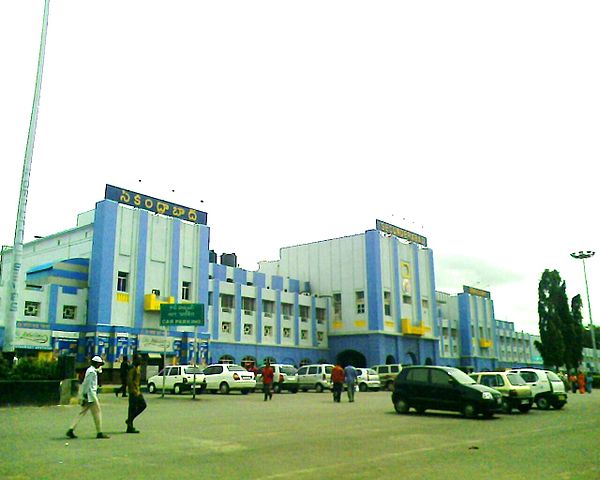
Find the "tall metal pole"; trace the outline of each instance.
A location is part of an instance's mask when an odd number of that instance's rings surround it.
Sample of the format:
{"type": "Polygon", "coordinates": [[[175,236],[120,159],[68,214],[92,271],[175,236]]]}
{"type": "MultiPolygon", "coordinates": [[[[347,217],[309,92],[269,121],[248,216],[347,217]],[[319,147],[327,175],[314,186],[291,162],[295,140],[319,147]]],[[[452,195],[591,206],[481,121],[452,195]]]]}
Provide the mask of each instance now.
{"type": "Polygon", "coordinates": [[[589,321],[591,333],[592,346],[593,354],[594,370],[596,371],[598,358],[597,357],[597,353],[595,337],[595,331],[592,319],[592,314],[590,301],[590,297],[588,287],[587,276],[585,264],[585,260],[583,257],[582,260],[584,273],[584,277],[586,289],[586,293],[588,306],[589,317],[589,321]]]}
{"type": "Polygon", "coordinates": [[[43,19],[34,96],[22,174],[14,239],[12,272],[9,282],[9,311],[5,323],[3,351],[9,353],[14,352],[17,314],[19,303],[19,275],[22,262],[26,207],[32,159],[38,115],[46,41],[50,0],[45,0],[43,19]]]}

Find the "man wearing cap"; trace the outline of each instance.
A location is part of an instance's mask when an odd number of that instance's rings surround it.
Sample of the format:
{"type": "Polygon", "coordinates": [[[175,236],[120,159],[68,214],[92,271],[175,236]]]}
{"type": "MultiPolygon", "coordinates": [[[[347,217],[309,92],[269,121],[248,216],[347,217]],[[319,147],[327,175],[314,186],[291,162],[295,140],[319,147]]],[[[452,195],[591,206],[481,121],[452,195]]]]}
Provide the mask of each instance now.
{"type": "Polygon", "coordinates": [[[102,440],[110,437],[102,432],[102,419],[99,401],[97,393],[98,385],[98,375],[104,362],[100,356],[96,355],[91,359],[91,365],[86,371],[84,379],[81,388],[81,402],[82,409],[74,420],[66,434],[70,438],[77,438],[74,431],[78,423],[88,411],[91,411],[97,431],[97,438],[102,440]]]}

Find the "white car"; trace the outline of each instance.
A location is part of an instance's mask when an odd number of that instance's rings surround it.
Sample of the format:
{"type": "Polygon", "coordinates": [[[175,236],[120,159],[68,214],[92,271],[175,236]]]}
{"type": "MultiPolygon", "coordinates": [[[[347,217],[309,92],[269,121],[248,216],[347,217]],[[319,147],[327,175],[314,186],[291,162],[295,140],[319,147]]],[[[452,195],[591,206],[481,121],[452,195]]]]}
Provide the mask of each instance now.
{"type": "Polygon", "coordinates": [[[379,375],[373,369],[369,368],[355,368],[357,374],[357,378],[356,383],[360,391],[363,392],[370,390],[378,391],[381,386],[379,375]]]}
{"type": "Polygon", "coordinates": [[[530,368],[520,368],[511,370],[511,373],[518,373],[530,387],[534,397],[534,401],[539,409],[544,410],[548,410],[551,406],[557,409],[561,409],[567,402],[567,393],[563,382],[555,373],[549,370],[530,368]]]}
{"type": "MultiPolygon", "coordinates": [[[[276,393],[286,390],[292,393],[298,393],[298,381],[297,370],[293,365],[285,364],[270,364],[274,371],[273,390],[276,393]]],[[[256,388],[260,390],[263,386],[262,379],[262,370],[265,366],[261,366],[256,373],[256,388]]]]}
{"type": "Polygon", "coordinates": [[[158,391],[162,391],[163,385],[163,377],[165,389],[175,394],[180,394],[185,391],[190,391],[194,386],[194,372],[195,374],[196,387],[199,391],[204,388],[205,378],[200,368],[192,365],[178,365],[176,366],[167,366],[156,375],[149,378],[147,382],[148,392],[152,394],[158,391]]]}
{"type": "Polygon", "coordinates": [[[313,365],[306,365],[299,368],[297,373],[298,381],[298,387],[305,392],[310,389],[314,389],[319,393],[325,390],[332,390],[331,373],[334,365],[330,364],[315,364],[313,365]]]}
{"type": "Polygon", "coordinates": [[[256,386],[256,380],[253,372],[248,371],[241,366],[236,364],[211,364],[203,370],[206,383],[206,390],[212,393],[218,392],[227,394],[232,390],[238,390],[243,394],[247,394],[253,390],[256,386]]]}

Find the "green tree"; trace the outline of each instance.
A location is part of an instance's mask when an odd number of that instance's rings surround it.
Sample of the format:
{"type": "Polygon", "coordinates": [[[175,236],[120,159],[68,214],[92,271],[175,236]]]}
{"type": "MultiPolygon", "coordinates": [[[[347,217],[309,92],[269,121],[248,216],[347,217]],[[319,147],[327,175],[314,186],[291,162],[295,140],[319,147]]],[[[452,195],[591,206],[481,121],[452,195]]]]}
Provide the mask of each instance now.
{"type": "Polygon", "coordinates": [[[562,326],[564,318],[571,315],[569,308],[565,282],[561,278],[559,273],[555,270],[551,271],[546,269],[542,275],[538,289],[538,304],[539,326],[540,336],[541,342],[535,341],[536,347],[542,356],[545,365],[558,368],[565,363],[565,346],[562,329],[562,326]]]}
{"type": "Polygon", "coordinates": [[[583,336],[582,313],[583,303],[579,294],[571,299],[571,313],[563,324],[563,335],[565,347],[565,364],[568,370],[577,369],[583,358],[583,336]]]}

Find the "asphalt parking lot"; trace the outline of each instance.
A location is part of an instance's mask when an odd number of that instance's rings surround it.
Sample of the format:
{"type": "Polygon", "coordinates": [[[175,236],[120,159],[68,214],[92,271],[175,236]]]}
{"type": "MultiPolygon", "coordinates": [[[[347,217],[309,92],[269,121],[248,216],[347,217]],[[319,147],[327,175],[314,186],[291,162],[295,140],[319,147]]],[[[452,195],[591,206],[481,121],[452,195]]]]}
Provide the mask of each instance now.
{"type": "Polygon", "coordinates": [[[446,479],[521,479],[534,480],[546,478],[600,480],[600,394],[599,390],[591,395],[569,395],[569,403],[562,411],[532,411],[527,414],[498,415],[492,420],[467,420],[454,413],[429,412],[424,415],[396,415],[388,392],[359,393],[355,403],[333,403],[330,393],[276,394],[271,402],[264,402],[261,394],[200,395],[193,401],[190,394],[178,396],[145,395],[149,406],[136,423],[141,434],[124,434],[128,400],[106,393],[101,395],[105,430],[112,438],[97,441],[91,417],[83,419],[77,430],[78,439],[68,440],[64,435],[70,422],[78,410],[78,406],[1,408],[0,479],[121,479],[152,478],[171,479],[193,478],[212,479],[446,479]]]}

